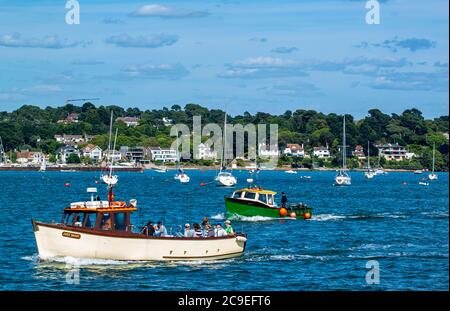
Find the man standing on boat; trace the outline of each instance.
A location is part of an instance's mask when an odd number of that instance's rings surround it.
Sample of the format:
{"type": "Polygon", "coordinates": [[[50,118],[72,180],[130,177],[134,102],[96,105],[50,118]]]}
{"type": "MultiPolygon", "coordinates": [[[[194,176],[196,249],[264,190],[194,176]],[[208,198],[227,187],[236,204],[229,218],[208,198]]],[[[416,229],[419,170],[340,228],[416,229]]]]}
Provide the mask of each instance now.
{"type": "Polygon", "coordinates": [[[225,230],[228,236],[229,235],[234,235],[234,231],[231,225],[231,221],[229,220],[227,220],[223,223],[225,223],[225,230]]]}
{"type": "Polygon", "coordinates": [[[154,233],[155,236],[159,236],[162,237],[167,236],[167,234],[168,234],[166,229],[161,220],[157,222],[156,231],[154,233]]]}
{"type": "Polygon", "coordinates": [[[287,202],[288,202],[287,197],[285,193],[286,192],[282,192],[281,201],[281,206],[284,208],[286,208],[287,202]]]}

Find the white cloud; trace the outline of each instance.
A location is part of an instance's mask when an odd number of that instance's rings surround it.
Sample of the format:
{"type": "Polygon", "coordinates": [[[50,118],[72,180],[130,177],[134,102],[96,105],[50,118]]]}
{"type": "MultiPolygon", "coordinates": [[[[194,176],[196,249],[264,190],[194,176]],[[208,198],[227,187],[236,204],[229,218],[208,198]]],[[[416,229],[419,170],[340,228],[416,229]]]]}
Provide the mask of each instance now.
{"type": "Polygon", "coordinates": [[[144,5],[135,10],[131,15],[137,17],[148,17],[171,18],[195,18],[204,17],[209,15],[209,13],[205,11],[200,11],[181,9],[165,6],[157,4],[151,4],[147,5],[144,5]]]}
{"type": "Polygon", "coordinates": [[[126,67],[121,70],[121,78],[132,78],[165,79],[179,79],[188,75],[189,71],[181,64],[142,64],[138,65],[130,65],[126,67]]]}
{"type": "Polygon", "coordinates": [[[107,43],[113,44],[117,46],[124,47],[151,48],[156,48],[164,46],[168,46],[172,45],[178,41],[178,37],[175,35],[168,35],[164,34],[144,36],[139,36],[133,37],[127,34],[119,34],[121,35],[111,36],[104,41],[107,43]]]}
{"type": "Polygon", "coordinates": [[[0,37],[0,46],[18,48],[22,47],[25,48],[36,48],[59,49],[81,46],[84,47],[90,44],[90,42],[82,41],[75,41],[71,42],[65,39],[61,39],[55,35],[50,35],[43,38],[22,38],[21,34],[16,33],[14,34],[6,34],[0,37]]]}

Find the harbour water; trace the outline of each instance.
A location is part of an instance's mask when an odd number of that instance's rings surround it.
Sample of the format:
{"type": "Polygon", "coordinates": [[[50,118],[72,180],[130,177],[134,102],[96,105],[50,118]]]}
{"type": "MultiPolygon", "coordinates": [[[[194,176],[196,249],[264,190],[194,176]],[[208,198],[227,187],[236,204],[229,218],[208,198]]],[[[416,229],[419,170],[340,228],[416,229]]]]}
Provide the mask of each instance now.
{"type": "MultiPolygon", "coordinates": [[[[235,230],[247,232],[249,238],[245,254],[240,258],[209,262],[122,262],[106,260],[63,258],[50,262],[39,262],[30,220],[32,217],[46,222],[59,221],[63,210],[70,202],[88,199],[86,187],[98,187],[100,194],[106,198],[106,185],[94,183],[99,179],[99,173],[93,172],[64,173],[60,172],[11,172],[0,172],[0,290],[278,290],[448,290],[449,273],[448,258],[449,208],[448,173],[438,173],[439,180],[430,182],[429,186],[418,185],[419,179],[427,176],[410,173],[390,173],[367,181],[361,172],[351,172],[353,185],[346,187],[333,187],[334,172],[301,172],[294,174],[272,171],[262,171],[258,179],[264,188],[287,193],[289,201],[303,202],[313,207],[313,217],[310,221],[262,219],[257,217],[232,220],[235,230]],[[380,284],[366,284],[367,263],[370,259],[379,262],[380,284]],[[80,282],[67,282],[67,275],[76,271],[80,282]],[[301,175],[310,175],[312,179],[301,179],[301,175]]],[[[223,222],[225,213],[223,196],[232,193],[231,189],[218,188],[214,185],[200,186],[201,181],[207,183],[213,179],[215,171],[188,171],[192,181],[184,186],[173,180],[174,172],[160,173],[149,171],[142,173],[120,172],[116,196],[118,200],[138,199],[138,210],[133,217],[132,222],[140,227],[148,220],[163,220],[173,234],[187,222],[199,222],[207,215],[214,222],[223,222]]],[[[240,186],[245,186],[246,172],[235,171],[240,186]]]]}

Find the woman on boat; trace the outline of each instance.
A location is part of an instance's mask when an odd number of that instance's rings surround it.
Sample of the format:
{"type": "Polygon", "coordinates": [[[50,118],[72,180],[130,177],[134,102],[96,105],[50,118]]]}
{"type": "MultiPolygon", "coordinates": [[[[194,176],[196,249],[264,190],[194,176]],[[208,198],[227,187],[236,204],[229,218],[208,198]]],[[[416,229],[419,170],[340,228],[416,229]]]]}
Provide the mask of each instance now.
{"type": "Polygon", "coordinates": [[[197,237],[203,237],[203,231],[201,227],[198,223],[194,223],[193,225],[194,229],[194,236],[197,237]]]}

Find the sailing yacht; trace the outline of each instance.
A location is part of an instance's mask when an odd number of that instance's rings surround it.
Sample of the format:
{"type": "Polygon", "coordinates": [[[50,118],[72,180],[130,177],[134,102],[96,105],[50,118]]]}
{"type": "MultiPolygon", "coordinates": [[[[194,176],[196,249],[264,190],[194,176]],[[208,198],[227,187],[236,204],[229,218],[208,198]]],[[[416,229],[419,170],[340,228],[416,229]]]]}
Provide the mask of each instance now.
{"type": "Polygon", "coordinates": [[[345,116],[344,114],[343,123],[343,136],[342,143],[343,141],[342,148],[342,167],[338,172],[335,178],[335,184],[336,186],[340,186],[351,185],[351,178],[349,174],[347,173],[346,154],[346,137],[345,120],[345,116]]]}
{"type": "MultiPolygon", "coordinates": [[[[108,153],[111,157],[111,159],[109,163],[108,162],[109,168],[109,172],[105,173],[101,176],[102,181],[106,184],[112,189],[113,186],[117,184],[118,180],[118,176],[117,175],[113,175],[113,170],[114,158],[111,154],[112,129],[113,119],[113,111],[111,111],[110,126],[109,132],[108,153]]],[[[115,151],[117,138],[118,129],[116,127],[116,130],[113,148],[112,150],[115,151]]]]}
{"type": "Polygon", "coordinates": [[[237,177],[233,176],[231,172],[227,172],[226,169],[226,163],[225,159],[226,151],[226,142],[227,138],[226,134],[227,120],[227,114],[225,111],[224,125],[223,146],[221,161],[220,165],[220,169],[217,176],[216,175],[215,181],[217,182],[217,186],[227,187],[231,187],[237,184],[237,177]]]}
{"type": "Polygon", "coordinates": [[[45,156],[43,156],[43,159],[41,165],[39,169],[39,171],[43,172],[46,171],[46,163],[45,156]]]}
{"type": "Polygon", "coordinates": [[[178,172],[174,177],[174,179],[179,181],[181,183],[189,183],[190,179],[190,178],[181,168],[179,158],[180,160],[179,151],[179,139],[177,135],[177,143],[176,148],[177,160],[176,164],[177,172],[178,172]]]}
{"type": "Polygon", "coordinates": [[[2,139],[0,136],[0,166],[4,166],[5,165],[6,159],[5,153],[3,145],[2,139]]]}
{"type": "Polygon", "coordinates": [[[380,163],[381,159],[381,152],[379,148],[378,155],[378,161],[377,168],[374,173],[375,175],[379,175],[386,174],[388,173],[382,168],[380,163]]]}
{"type": "Polygon", "coordinates": [[[374,171],[370,166],[370,142],[368,142],[367,157],[367,170],[364,174],[365,177],[369,179],[371,179],[375,176],[375,172],[374,171]]]}
{"type": "Polygon", "coordinates": [[[437,180],[438,178],[438,177],[435,173],[435,144],[433,144],[433,151],[432,168],[432,173],[428,175],[428,178],[431,180],[437,180]]]}

